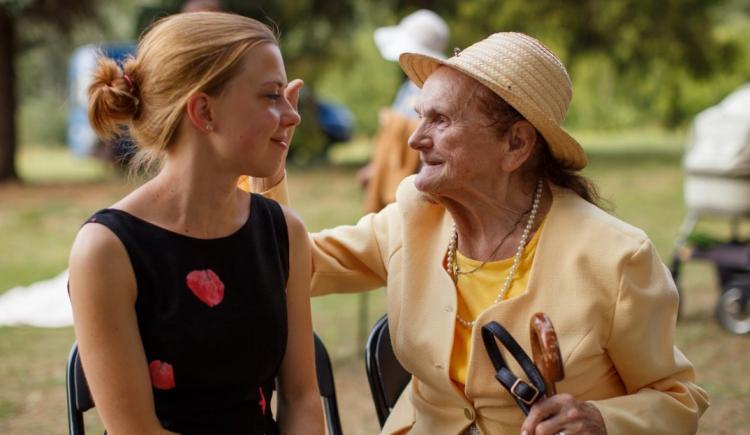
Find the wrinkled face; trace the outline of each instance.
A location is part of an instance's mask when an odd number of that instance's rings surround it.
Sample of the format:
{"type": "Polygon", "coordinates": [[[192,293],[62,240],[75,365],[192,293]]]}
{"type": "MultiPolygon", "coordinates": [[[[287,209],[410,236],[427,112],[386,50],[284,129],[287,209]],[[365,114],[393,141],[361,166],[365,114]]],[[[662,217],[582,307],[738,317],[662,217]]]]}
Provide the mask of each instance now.
{"type": "Polygon", "coordinates": [[[415,108],[422,122],[409,139],[409,145],[419,152],[423,164],[415,182],[420,191],[440,197],[461,197],[470,189],[480,189],[491,188],[501,175],[500,163],[507,145],[507,137],[500,137],[488,118],[479,110],[476,95],[481,84],[467,76],[449,67],[440,67],[427,78],[419,95],[415,108]]]}
{"type": "Polygon", "coordinates": [[[241,67],[216,100],[214,115],[215,148],[230,162],[237,163],[237,172],[258,177],[269,176],[277,172],[283,162],[284,156],[288,148],[291,131],[300,121],[300,117],[284,96],[284,90],[287,85],[287,78],[280,51],[276,44],[266,43],[249,50],[244,56],[241,67]]]}

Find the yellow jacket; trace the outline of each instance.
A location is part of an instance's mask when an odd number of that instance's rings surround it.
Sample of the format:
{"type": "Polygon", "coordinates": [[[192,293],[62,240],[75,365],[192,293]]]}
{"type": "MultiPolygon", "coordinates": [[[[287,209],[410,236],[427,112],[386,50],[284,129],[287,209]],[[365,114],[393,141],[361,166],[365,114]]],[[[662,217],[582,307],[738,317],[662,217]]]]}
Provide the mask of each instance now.
{"type": "MultiPolygon", "coordinates": [[[[458,434],[474,421],[484,434],[518,434],[524,417],[512,399],[494,378],[494,370],[481,342],[478,326],[494,320],[503,324],[529,354],[529,317],[536,312],[547,312],[558,334],[566,372],[565,380],[557,384],[557,389],[594,404],[603,416],[609,434],[687,434],[696,432],[698,419],[708,405],[707,394],[695,384],[693,366],[673,344],[678,297],[674,283],[644,232],[615,218],[567,190],[553,186],[553,202],[541,234],[526,293],[487,308],[479,317],[473,335],[465,392],[458,389],[448,376],[455,326],[456,292],[452,281],[442,266],[451,231],[452,219],[445,209],[417,191],[410,176],[399,187],[396,202],[377,214],[366,215],[354,226],[342,226],[312,235],[314,269],[312,282],[313,294],[358,292],[386,286],[391,341],[399,361],[414,376],[386,423],[382,433],[397,433],[411,427],[412,434],[458,434]]],[[[523,371],[508,357],[513,371],[520,375],[523,371]]],[[[284,182],[277,192],[284,201],[284,182]]]]}

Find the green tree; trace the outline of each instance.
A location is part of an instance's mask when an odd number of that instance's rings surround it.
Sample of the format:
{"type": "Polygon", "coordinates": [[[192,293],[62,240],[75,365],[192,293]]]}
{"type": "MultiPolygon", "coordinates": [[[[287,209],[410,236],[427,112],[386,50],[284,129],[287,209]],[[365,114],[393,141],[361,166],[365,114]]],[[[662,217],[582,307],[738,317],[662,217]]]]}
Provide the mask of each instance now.
{"type": "Polygon", "coordinates": [[[708,74],[726,65],[736,51],[733,44],[718,41],[712,31],[714,17],[730,0],[622,0],[606,2],[598,0],[477,0],[467,1],[445,0],[394,0],[392,5],[403,15],[419,7],[431,8],[448,19],[452,30],[453,39],[460,48],[498,31],[519,31],[533,35],[542,40],[572,62],[579,56],[594,53],[606,53],[619,70],[644,69],[656,61],[665,60],[673,64],[685,65],[691,73],[698,75],[708,74]]]}
{"type": "Polygon", "coordinates": [[[571,71],[578,62],[593,58],[604,59],[610,64],[618,87],[630,89],[629,103],[649,114],[658,116],[663,124],[670,126],[683,122],[690,114],[684,110],[683,99],[693,79],[705,79],[732,68],[739,56],[737,40],[723,40],[717,36],[716,23],[727,9],[747,13],[748,5],[746,0],[625,0],[609,1],[591,0],[478,0],[466,1],[444,0],[391,0],[392,7],[402,15],[420,7],[430,8],[447,18],[452,31],[452,39],[456,47],[464,47],[497,31],[518,31],[534,35],[561,56],[571,71]],[[661,84],[654,86],[655,80],[662,80],[661,84]],[[644,86],[642,82],[649,82],[651,86],[644,86]],[[644,89],[644,93],[637,93],[637,89],[644,89]]]}
{"type": "MultiPolygon", "coordinates": [[[[221,5],[227,11],[251,17],[276,28],[280,33],[283,52],[286,63],[292,66],[297,74],[302,74],[308,80],[314,81],[323,64],[331,60],[330,46],[338,39],[347,36],[357,23],[354,22],[354,4],[357,0],[328,1],[322,0],[258,0],[250,2],[245,0],[222,0],[221,5]]],[[[157,19],[179,12],[184,0],[161,0],[142,8],[137,19],[137,33],[139,34],[157,19]]]]}
{"type": "Polygon", "coordinates": [[[94,15],[94,0],[0,0],[0,182],[18,179],[15,161],[17,147],[16,120],[17,95],[16,70],[16,60],[20,52],[29,47],[42,42],[51,35],[67,35],[74,24],[81,19],[91,19],[94,15]],[[22,39],[19,29],[26,29],[33,24],[41,24],[49,31],[36,34],[25,32],[22,39]]]}

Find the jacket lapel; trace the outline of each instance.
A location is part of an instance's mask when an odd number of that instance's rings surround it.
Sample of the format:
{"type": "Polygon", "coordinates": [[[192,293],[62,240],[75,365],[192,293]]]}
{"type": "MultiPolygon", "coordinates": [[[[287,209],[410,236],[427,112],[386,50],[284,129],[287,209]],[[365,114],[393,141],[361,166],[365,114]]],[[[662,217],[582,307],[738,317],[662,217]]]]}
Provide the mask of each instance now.
{"type": "Polygon", "coordinates": [[[404,213],[404,226],[403,262],[406,266],[400,278],[405,281],[396,287],[404,289],[399,296],[399,318],[395,323],[394,348],[408,350],[397,355],[405,367],[425,381],[432,380],[431,385],[453,386],[448,373],[453,342],[457,301],[454,284],[443,266],[452,227],[452,220],[443,207],[429,200],[427,196],[413,188],[399,190],[406,198],[399,197],[397,201],[420,205],[404,213]]]}

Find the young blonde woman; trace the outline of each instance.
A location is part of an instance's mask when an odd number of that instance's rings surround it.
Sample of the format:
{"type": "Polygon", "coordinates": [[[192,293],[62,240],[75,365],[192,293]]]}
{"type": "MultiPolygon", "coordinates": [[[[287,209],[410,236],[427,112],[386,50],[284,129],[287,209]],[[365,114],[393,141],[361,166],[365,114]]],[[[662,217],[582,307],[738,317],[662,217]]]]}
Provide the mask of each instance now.
{"type": "Polygon", "coordinates": [[[99,413],[109,434],[239,434],[324,433],[321,405],[316,383],[309,299],[310,252],[306,230],[298,217],[274,201],[236,189],[239,174],[266,176],[278,172],[299,117],[294,107],[301,81],[288,83],[276,37],[266,26],[254,20],[230,14],[203,12],[171,16],[156,23],[140,40],[137,57],[126,62],[122,69],[109,59],[100,61],[90,92],[89,120],[101,136],[111,136],[122,124],[127,125],[139,149],[138,162],[161,161],[159,174],[113,205],[94,214],[81,228],[71,251],[69,288],[82,363],[99,413]],[[276,420],[269,408],[276,378],[278,382],[278,414],[276,420]]]}

